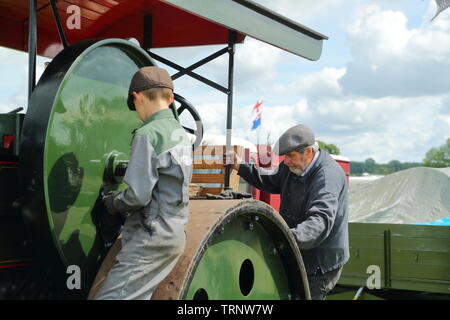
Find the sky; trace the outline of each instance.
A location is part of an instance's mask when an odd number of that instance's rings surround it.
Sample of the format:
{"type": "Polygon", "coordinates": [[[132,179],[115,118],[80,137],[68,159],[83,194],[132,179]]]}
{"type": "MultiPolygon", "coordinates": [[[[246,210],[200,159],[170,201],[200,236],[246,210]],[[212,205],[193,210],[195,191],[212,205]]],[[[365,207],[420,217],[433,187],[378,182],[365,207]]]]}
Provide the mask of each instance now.
{"type": "MultiPolygon", "coordinates": [[[[311,127],[319,140],[337,145],[342,155],[353,161],[362,161],[371,157],[378,163],[386,163],[392,160],[407,162],[421,162],[429,149],[444,144],[450,133],[450,8],[443,12],[431,23],[437,8],[434,0],[325,0],[318,1],[299,0],[256,0],[261,4],[329,37],[324,43],[321,58],[315,62],[304,59],[248,37],[243,44],[238,44],[236,49],[233,124],[233,136],[261,143],[274,143],[279,136],[290,127],[300,123],[311,127]],[[259,130],[250,131],[254,115],[251,109],[258,99],[262,99],[262,123],[259,130]]],[[[181,77],[175,81],[176,92],[188,99],[199,111],[207,134],[225,134],[227,96],[189,77],[181,77]]],[[[0,113],[20,106],[27,107],[27,54],[0,48],[0,113]]],[[[224,46],[203,46],[199,47],[155,49],[154,52],[186,67],[224,46]]],[[[226,86],[228,57],[224,56],[196,70],[198,73],[226,86]]],[[[38,57],[38,75],[42,74],[44,62],[50,59],[38,57]]],[[[167,68],[173,74],[175,70],[167,68]]]]}

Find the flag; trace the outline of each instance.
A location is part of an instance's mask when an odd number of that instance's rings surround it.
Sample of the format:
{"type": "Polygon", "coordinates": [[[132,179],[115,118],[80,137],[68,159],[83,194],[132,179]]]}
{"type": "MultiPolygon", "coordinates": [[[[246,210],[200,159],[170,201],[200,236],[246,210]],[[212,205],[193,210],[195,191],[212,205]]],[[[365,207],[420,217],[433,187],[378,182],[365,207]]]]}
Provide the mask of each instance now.
{"type": "Polygon", "coordinates": [[[255,130],[257,128],[261,125],[261,121],[262,113],[260,109],[261,106],[263,102],[262,100],[258,100],[254,107],[253,108],[252,112],[256,113],[255,118],[253,121],[253,124],[251,130],[255,130]]]}
{"type": "Polygon", "coordinates": [[[449,7],[450,7],[450,0],[435,0],[437,7],[437,11],[435,15],[431,20],[432,21],[443,11],[449,7]]]}
{"type": "Polygon", "coordinates": [[[258,100],[254,107],[253,106],[253,111],[256,111],[257,113],[261,112],[259,110],[259,108],[262,104],[263,102],[262,100],[258,100]]]}
{"type": "Polygon", "coordinates": [[[261,125],[261,115],[260,113],[254,121],[253,119],[253,125],[251,129],[252,130],[254,130],[261,125]]]}

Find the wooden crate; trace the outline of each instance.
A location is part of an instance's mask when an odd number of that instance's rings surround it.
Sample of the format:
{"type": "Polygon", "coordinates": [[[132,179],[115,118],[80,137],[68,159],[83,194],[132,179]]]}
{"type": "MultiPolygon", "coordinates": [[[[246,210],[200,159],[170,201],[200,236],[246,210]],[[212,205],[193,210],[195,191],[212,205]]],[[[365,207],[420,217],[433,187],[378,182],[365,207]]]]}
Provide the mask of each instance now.
{"type": "MultiPolygon", "coordinates": [[[[227,147],[223,146],[200,146],[194,151],[193,168],[194,170],[192,179],[192,183],[201,186],[200,196],[204,196],[208,193],[213,194],[219,194],[223,191],[225,178],[225,170],[223,166],[223,155],[227,147]]],[[[239,177],[236,171],[232,170],[230,177],[230,182],[229,186],[235,191],[238,191],[239,185],[239,177]]],[[[233,150],[244,160],[245,151],[242,146],[232,146],[233,150]]]]}

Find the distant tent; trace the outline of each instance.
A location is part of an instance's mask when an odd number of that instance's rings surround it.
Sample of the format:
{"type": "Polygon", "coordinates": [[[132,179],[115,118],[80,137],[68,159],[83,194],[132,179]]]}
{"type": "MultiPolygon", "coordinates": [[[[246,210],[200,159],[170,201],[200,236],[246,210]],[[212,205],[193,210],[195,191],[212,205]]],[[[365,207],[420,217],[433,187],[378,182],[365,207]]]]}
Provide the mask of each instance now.
{"type": "MultiPolygon", "coordinates": [[[[204,136],[201,144],[205,146],[212,146],[225,145],[226,143],[226,136],[224,135],[219,135],[205,134],[204,136]]],[[[241,138],[233,137],[231,139],[231,145],[236,145],[241,146],[245,148],[248,148],[252,153],[256,153],[257,151],[256,145],[249,141],[241,138]]]]}

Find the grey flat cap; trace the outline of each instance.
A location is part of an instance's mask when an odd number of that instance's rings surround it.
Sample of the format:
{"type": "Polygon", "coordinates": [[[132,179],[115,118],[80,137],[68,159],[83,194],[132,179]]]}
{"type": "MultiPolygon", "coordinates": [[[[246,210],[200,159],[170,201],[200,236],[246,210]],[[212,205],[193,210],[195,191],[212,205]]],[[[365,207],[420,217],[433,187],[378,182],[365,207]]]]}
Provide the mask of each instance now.
{"type": "Polygon", "coordinates": [[[289,129],[279,138],[274,147],[274,152],[279,155],[284,155],[292,151],[309,146],[314,145],[315,141],[315,136],[312,130],[308,127],[304,125],[299,124],[289,129]]]}

